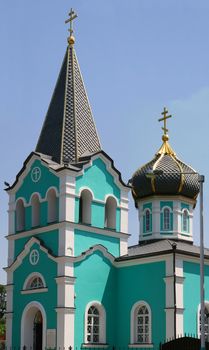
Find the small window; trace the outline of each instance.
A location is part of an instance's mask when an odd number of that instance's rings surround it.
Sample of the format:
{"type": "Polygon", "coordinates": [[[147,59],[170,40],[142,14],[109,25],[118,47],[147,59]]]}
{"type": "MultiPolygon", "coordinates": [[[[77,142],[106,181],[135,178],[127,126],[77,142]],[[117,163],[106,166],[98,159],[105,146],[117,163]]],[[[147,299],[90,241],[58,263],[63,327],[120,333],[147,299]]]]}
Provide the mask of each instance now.
{"type": "Polygon", "coordinates": [[[40,203],[38,195],[34,194],[36,195],[33,195],[31,202],[32,210],[32,227],[35,227],[40,225],[40,203]]]}
{"type": "Polygon", "coordinates": [[[165,230],[169,230],[171,229],[170,214],[170,210],[168,208],[164,208],[163,213],[163,229],[165,230]]]}
{"type": "Polygon", "coordinates": [[[85,343],[90,344],[105,344],[106,340],[106,314],[103,305],[98,302],[94,302],[89,304],[88,304],[86,309],[85,316],[85,343]]]}
{"type": "Polygon", "coordinates": [[[188,212],[185,208],[183,211],[183,226],[182,224],[183,228],[184,233],[185,232],[189,232],[189,217],[188,212]]]}
{"type": "Polygon", "coordinates": [[[16,229],[17,231],[21,231],[25,229],[25,209],[24,204],[22,199],[19,199],[16,204],[16,229]]]}
{"type": "Polygon", "coordinates": [[[133,306],[132,311],[132,332],[131,339],[132,343],[141,344],[150,344],[151,342],[151,311],[149,307],[146,303],[141,303],[141,302],[135,306],[133,306]]]}
{"type": "Polygon", "coordinates": [[[88,311],[87,324],[87,342],[92,343],[99,343],[100,325],[100,318],[99,311],[95,306],[91,306],[88,311]]]}
{"type": "Polygon", "coordinates": [[[48,212],[48,223],[56,222],[58,219],[57,199],[56,193],[54,189],[50,189],[47,194],[48,212]]]}
{"type": "Polygon", "coordinates": [[[44,288],[44,284],[42,279],[40,278],[42,277],[36,276],[32,278],[28,281],[28,282],[26,286],[26,289],[30,289],[28,290],[33,289],[44,288]]]}
{"type": "MultiPolygon", "coordinates": [[[[205,305],[204,314],[204,324],[205,340],[208,341],[209,341],[209,305],[205,305]]],[[[200,338],[201,332],[201,309],[199,305],[198,320],[198,335],[200,338]]]]}
{"type": "Polygon", "coordinates": [[[145,232],[149,232],[151,229],[151,219],[150,210],[147,209],[145,212],[145,232]]]}
{"type": "Polygon", "coordinates": [[[91,224],[91,209],[92,199],[92,195],[90,191],[85,189],[81,193],[79,205],[79,222],[86,224],[91,224]]]}
{"type": "Polygon", "coordinates": [[[116,217],[117,203],[114,197],[108,197],[106,202],[105,205],[105,227],[112,229],[116,229],[116,217]]]}

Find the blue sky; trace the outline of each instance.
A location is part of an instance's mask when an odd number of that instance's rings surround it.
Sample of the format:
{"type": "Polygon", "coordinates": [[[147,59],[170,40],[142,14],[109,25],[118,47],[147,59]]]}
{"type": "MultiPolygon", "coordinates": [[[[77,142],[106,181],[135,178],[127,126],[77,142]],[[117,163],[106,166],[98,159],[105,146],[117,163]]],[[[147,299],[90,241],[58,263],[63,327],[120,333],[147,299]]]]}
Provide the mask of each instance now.
{"type": "MultiPolygon", "coordinates": [[[[70,1],[64,0],[9,0],[0,2],[0,33],[1,45],[0,68],[0,144],[1,148],[0,197],[0,268],[6,266],[7,244],[4,237],[7,233],[7,196],[3,189],[5,180],[12,183],[29,153],[34,150],[59,71],[66,47],[67,27],[64,22],[71,7],[75,8],[79,16],[75,24],[76,50],[103,148],[114,160],[116,166],[122,173],[125,182],[139,166],[151,159],[161,144],[161,127],[157,121],[164,106],[168,107],[173,118],[169,120],[169,128],[170,142],[179,157],[206,176],[204,199],[205,207],[205,244],[209,246],[208,228],[209,224],[209,168],[208,164],[209,142],[209,6],[208,0],[195,1],[149,0],[74,0],[70,1]]],[[[130,232],[132,236],[130,243],[137,243],[138,227],[137,214],[130,196],[130,232]]],[[[199,242],[198,205],[196,209],[194,231],[195,243],[199,242]]],[[[0,269],[0,283],[5,281],[5,273],[0,269]]]]}

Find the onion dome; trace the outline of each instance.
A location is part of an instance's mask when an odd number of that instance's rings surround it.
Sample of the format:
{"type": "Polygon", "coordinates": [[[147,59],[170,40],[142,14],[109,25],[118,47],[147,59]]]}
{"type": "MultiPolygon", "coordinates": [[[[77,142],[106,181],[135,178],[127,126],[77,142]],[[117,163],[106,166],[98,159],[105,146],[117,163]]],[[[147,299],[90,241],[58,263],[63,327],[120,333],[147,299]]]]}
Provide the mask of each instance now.
{"type": "Polygon", "coordinates": [[[166,120],[172,116],[167,116],[167,111],[164,107],[163,117],[158,121],[164,121],[164,135],[162,136],[163,144],[155,155],[153,159],[138,169],[133,175],[130,181],[132,186],[132,193],[135,200],[153,195],[181,195],[195,200],[199,192],[198,173],[190,166],[186,164],[178,158],[168,142],[169,138],[167,133],[168,129],[166,129],[166,120]]]}

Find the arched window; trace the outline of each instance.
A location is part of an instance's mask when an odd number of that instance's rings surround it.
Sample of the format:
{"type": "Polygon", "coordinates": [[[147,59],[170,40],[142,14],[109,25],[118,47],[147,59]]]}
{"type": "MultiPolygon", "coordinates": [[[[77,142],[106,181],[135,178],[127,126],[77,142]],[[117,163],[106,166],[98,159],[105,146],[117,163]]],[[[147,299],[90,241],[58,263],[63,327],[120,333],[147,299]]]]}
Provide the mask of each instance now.
{"type": "Polygon", "coordinates": [[[48,217],[48,223],[56,222],[58,219],[58,213],[57,202],[57,198],[56,193],[54,189],[50,189],[47,194],[48,210],[47,209],[48,217]]]}
{"type": "Polygon", "coordinates": [[[96,302],[87,305],[85,318],[85,341],[86,343],[95,344],[104,344],[106,341],[106,320],[104,307],[98,302],[96,302]]]}
{"type": "Polygon", "coordinates": [[[38,275],[36,277],[36,275],[32,277],[27,281],[25,288],[27,290],[42,288],[46,287],[45,286],[43,279],[38,275]]]}
{"type": "Polygon", "coordinates": [[[163,211],[163,230],[170,230],[171,228],[170,212],[169,208],[164,208],[163,211]]]}
{"type": "MultiPolygon", "coordinates": [[[[209,341],[209,304],[207,304],[209,303],[205,304],[204,315],[204,324],[205,340],[208,341],[209,341]]],[[[201,309],[199,304],[198,313],[198,335],[200,338],[201,334],[201,309]]]]}
{"type": "Polygon", "coordinates": [[[86,189],[84,189],[81,193],[79,207],[79,222],[87,224],[91,224],[91,211],[92,195],[90,191],[86,189]]]}
{"type": "Polygon", "coordinates": [[[151,230],[151,213],[149,209],[146,209],[144,213],[144,232],[150,232],[151,230]]]}
{"type": "Polygon", "coordinates": [[[32,212],[32,227],[39,226],[40,224],[40,203],[39,198],[37,194],[33,195],[33,196],[31,200],[32,212]]]}
{"type": "Polygon", "coordinates": [[[132,344],[138,344],[136,343],[143,344],[150,344],[151,342],[151,312],[150,308],[148,304],[144,302],[139,302],[134,305],[131,312],[131,340],[132,344]]]}
{"type": "Polygon", "coordinates": [[[116,229],[116,215],[117,203],[114,197],[108,197],[105,206],[105,227],[112,229],[116,229]]]}
{"type": "Polygon", "coordinates": [[[25,209],[24,204],[22,199],[19,199],[16,204],[16,229],[17,231],[21,231],[25,229],[25,209]]]}
{"type": "Polygon", "coordinates": [[[184,232],[189,232],[189,217],[188,210],[186,209],[184,209],[182,215],[182,227],[184,232]]]}

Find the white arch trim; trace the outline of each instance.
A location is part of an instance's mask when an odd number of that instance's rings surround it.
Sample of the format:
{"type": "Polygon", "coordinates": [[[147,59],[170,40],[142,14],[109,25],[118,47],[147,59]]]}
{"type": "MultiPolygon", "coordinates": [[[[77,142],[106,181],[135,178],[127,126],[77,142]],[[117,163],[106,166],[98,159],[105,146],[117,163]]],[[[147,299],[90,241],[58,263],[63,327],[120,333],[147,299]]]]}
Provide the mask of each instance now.
{"type": "Polygon", "coordinates": [[[115,200],[117,204],[117,207],[120,205],[117,197],[112,194],[107,194],[105,197],[105,204],[107,202],[108,198],[111,198],[115,200]]]}
{"type": "Polygon", "coordinates": [[[99,339],[99,343],[104,344],[106,344],[106,311],[103,305],[98,301],[90,301],[86,306],[85,312],[84,331],[84,343],[87,344],[87,325],[88,315],[88,311],[91,306],[94,306],[98,308],[100,315],[100,322],[99,339]]]}
{"type": "Polygon", "coordinates": [[[21,323],[21,349],[25,344],[28,349],[28,345],[29,345],[29,348],[32,347],[33,341],[33,333],[30,328],[31,326],[31,322],[27,322],[29,321],[26,319],[28,313],[30,309],[35,308],[39,311],[41,312],[43,320],[43,332],[42,349],[44,350],[46,346],[46,328],[47,322],[46,315],[44,307],[40,303],[36,301],[33,301],[26,305],[26,306],[22,314],[21,323]],[[26,345],[25,342],[25,340],[27,335],[28,342],[31,343],[26,345]],[[31,339],[30,337],[31,334],[31,339]]]}
{"type": "Polygon", "coordinates": [[[170,210],[168,211],[172,213],[173,211],[173,209],[169,206],[165,205],[165,206],[162,207],[160,212],[163,213],[164,210],[166,209],[170,210]]]}
{"type": "Polygon", "coordinates": [[[23,286],[23,290],[27,290],[27,286],[29,281],[33,278],[37,277],[41,278],[41,279],[43,282],[43,288],[47,287],[46,286],[46,283],[44,278],[43,275],[38,272],[31,272],[33,273],[29,274],[25,281],[23,286]]]}
{"type": "Polygon", "coordinates": [[[81,187],[79,190],[79,194],[78,192],[79,196],[80,197],[83,191],[86,190],[90,192],[92,196],[92,200],[94,200],[95,199],[93,191],[89,188],[84,186],[85,187],[81,187]]]}
{"type": "Polygon", "coordinates": [[[148,211],[149,211],[150,214],[152,214],[152,212],[150,208],[144,208],[143,213],[144,216],[147,210],[148,211]]]}
{"type": "Polygon", "coordinates": [[[57,188],[54,186],[50,186],[52,187],[49,187],[45,195],[44,200],[47,200],[47,198],[49,191],[54,190],[56,194],[56,197],[60,196],[59,195],[57,188]]]}
{"type": "Polygon", "coordinates": [[[43,201],[41,197],[40,193],[36,192],[33,192],[30,197],[30,199],[28,203],[30,206],[32,202],[32,198],[35,196],[38,196],[39,202],[42,202],[43,201]]]}
{"type": "Polygon", "coordinates": [[[141,300],[139,301],[138,301],[132,306],[131,313],[130,331],[130,344],[132,344],[136,343],[135,340],[135,312],[138,307],[143,306],[143,305],[147,307],[149,314],[149,343],[153,342],[152,341],[152,318],[151,309],[149,305],[146,301],[142,300],[141,300]]]}
{"type": "Polygon", "coordinates": [[[15,204],[15,208],[16,210],[17,204],[21,199],[23,202],[25,208],[27,205],[28,205],[24,197],[20,197],[16,199],[15,204]]]}

